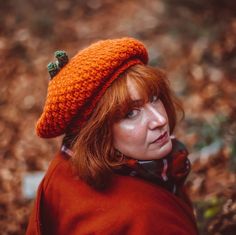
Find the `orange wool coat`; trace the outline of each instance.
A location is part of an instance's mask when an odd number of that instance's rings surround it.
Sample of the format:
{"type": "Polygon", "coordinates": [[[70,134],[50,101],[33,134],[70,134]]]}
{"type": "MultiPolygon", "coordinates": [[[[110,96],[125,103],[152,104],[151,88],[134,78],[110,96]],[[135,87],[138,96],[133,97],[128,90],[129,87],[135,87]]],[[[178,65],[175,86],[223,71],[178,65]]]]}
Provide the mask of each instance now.
{"type": "Polygon", "coordinates": [[[46,174],[39,187],[35,204],[27,230],[26,235],[196,235],[198,234],[191,206],[181,198],[154,184],[135,177],[118,175],[114,175],[114,185],[105,191],[97,191],[81,181],[75,178],[72,174],[70,164],[66,156],[62,154],[58,154],[52,161],[46,174]]]}

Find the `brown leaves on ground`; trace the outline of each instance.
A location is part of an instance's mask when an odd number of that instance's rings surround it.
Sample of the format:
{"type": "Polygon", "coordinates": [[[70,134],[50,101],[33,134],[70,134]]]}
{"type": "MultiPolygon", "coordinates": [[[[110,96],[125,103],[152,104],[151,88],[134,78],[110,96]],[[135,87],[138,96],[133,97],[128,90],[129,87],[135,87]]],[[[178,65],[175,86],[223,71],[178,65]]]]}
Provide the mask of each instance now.
{"type": "Polygon", "coordinates": [[[143,41],[149,49],[150,65],[163,67],[167,70],[173,88],[182,101],[185,111],[185,120],[179,124],[176,130],[176,135],[189,147],[190,157],[193,162],[193,169],[187,185],[191,197],[194,203],[197,218],[201,234],[224,235],[234,234],[236,224],[235,219],[236,210],[235,206],[236,134],[236,82],[235,78],[236,66],[236,21],[234,13],[236,9],[236,4],[232,0],[220,1],[211,0],[207,2],[202,0],[198,1],[173,0],[159,1],[135,0],[123,1],[108,0],[70,1],[61,0],[55,1],[26,1],[20,4],[15,0],[1,2],[0,13],[0,95],[0,156],[1,160],[0,173],[0,230],[2,235],[24,234],[33,200],[26,199],[22,192],[22,179],[26,173],[46,170],[50,160],[58,149],[60,144],[60,138],[53,140],[43,140],[36,137],[34,130],[35,123],[41,112],[46,96],[48,77],[46,66],[53,58],[54,51],[58,49],[65,49],[70,56],[74,55],[78,50],[99,39],[127,36],[135,37],[143,41]]]}

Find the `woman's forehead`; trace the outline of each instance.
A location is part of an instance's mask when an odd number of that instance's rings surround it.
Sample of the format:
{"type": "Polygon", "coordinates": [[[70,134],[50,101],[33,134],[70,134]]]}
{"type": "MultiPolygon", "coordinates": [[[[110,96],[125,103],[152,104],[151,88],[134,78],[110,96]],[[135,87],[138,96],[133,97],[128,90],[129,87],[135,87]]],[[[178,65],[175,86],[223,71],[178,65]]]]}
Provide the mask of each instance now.
{"type": "Polygon", "coordinates": [[[157,82],[156,84],[148,82],[144,80],[140,83],[140,81],[136,81],[135,79],[131,78],[128,77],[126,83],[128,96],[131,101],[147,101],[150,97],[151,96],[155,94],[155,95],[159,95],[160,91],[160,87],[159,89],[157,82]]]}

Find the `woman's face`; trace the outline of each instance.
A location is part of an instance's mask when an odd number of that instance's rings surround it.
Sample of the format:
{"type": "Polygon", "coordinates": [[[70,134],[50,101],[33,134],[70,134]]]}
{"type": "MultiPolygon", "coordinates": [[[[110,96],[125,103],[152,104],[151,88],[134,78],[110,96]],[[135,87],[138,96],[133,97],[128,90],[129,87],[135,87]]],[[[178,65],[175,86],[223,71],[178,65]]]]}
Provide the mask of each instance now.
{"type": "Polygon", "coordinates": [[[124,118],[113,124],[112,128],[113,134],[113,144],[115,148],[120,152],[126,156],[136,159],[141,160],[146,160],[159,159],[167,155],[171,151],[172,147],[172,143],[170,137],[168,119],[167,113],[161,100],[156,96],[151,97],[147,103],[143,103],[143,102],[139,94],[134,81],[128,78],[127,83],[128,91],[134,105],[133,109],[128,111],[127,115],[124,118]]]}

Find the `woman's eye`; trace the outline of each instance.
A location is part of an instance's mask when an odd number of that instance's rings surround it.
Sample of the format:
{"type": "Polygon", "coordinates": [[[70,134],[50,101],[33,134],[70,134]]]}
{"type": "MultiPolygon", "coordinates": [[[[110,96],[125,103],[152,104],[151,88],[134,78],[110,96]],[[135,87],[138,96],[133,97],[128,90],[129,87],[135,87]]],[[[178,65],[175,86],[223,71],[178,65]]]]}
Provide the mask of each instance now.
{"type": "Polygon", "coordinates": [[[137,116],[139,111],[140,110],[134,109],[130,111],[126,114],[126,118],[133,118],[137,116]]]}
{"type": "Polygon", "coordinates": [[[152,96],[150,101],[153,103],[157,101],[159,100],[157,99],[159,99],[157,95],[154,95],[152,96]]]}

